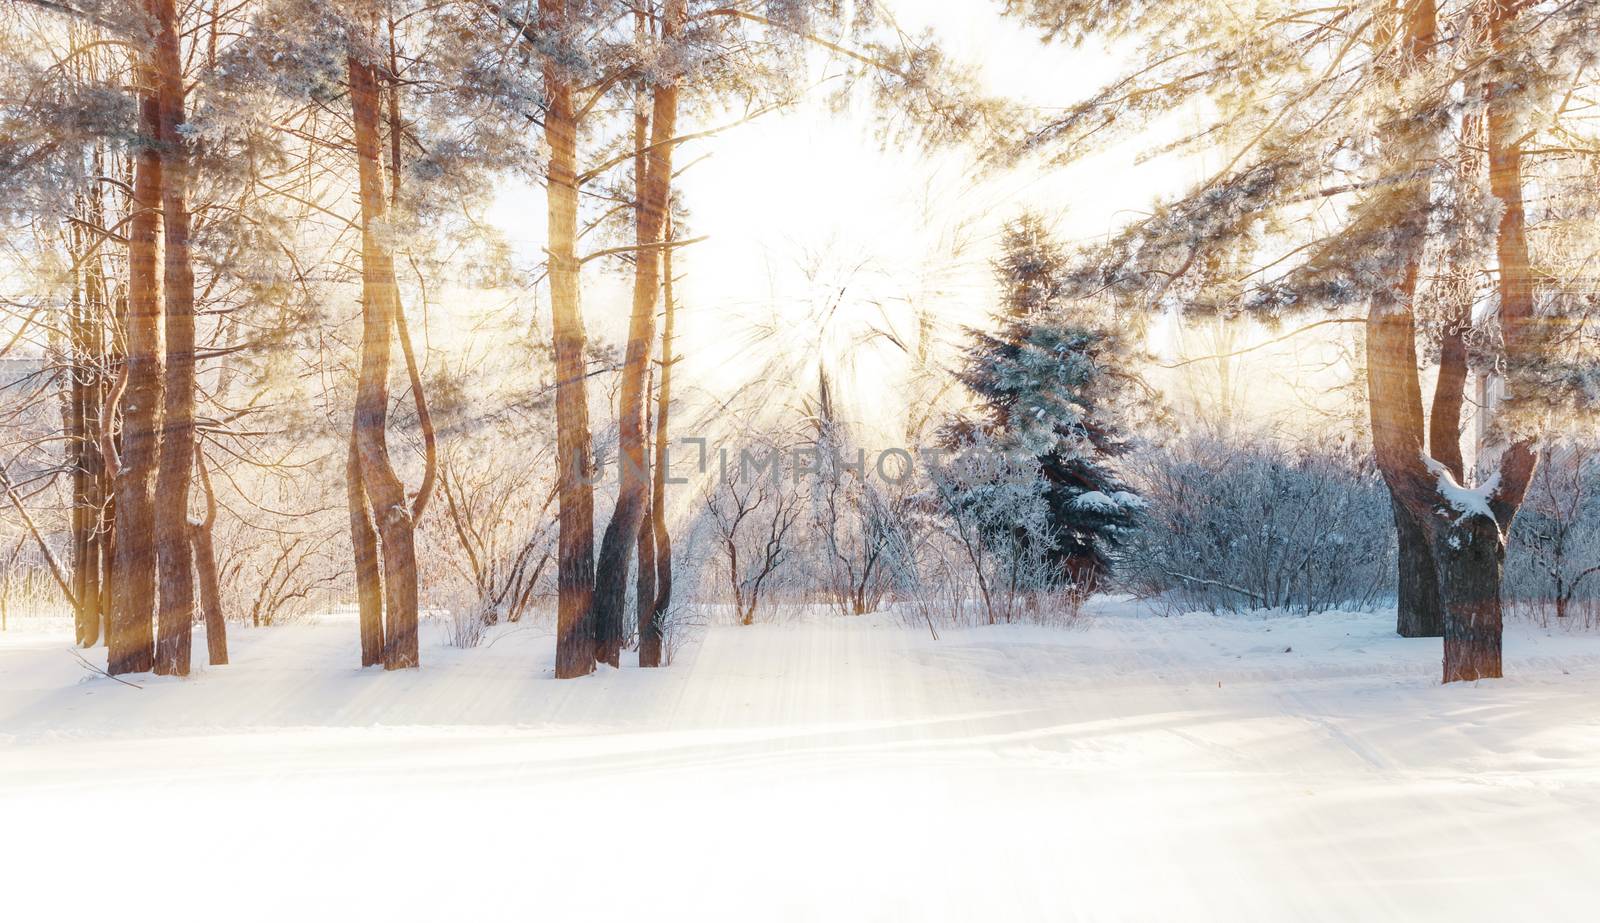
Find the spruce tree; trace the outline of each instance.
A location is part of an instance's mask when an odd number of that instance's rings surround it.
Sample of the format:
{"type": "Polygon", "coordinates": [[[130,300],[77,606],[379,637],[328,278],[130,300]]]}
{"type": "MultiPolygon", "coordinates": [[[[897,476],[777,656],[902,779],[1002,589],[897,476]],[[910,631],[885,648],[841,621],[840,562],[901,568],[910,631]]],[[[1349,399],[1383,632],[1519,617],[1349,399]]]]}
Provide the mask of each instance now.
{"type": "Polygon", "coordinates": [[[1149,392],[1132,368],[1140,352],[1131,337],[1090,304],[1065,298],[1065,256],[1036,215],[1026,215],[1008,226],[995,272],[1004,294],[994,332],[971,331],[958,377],[982,406],[982,421],[958,420],[946,429],[949,442],[970,446],[978,429],[997,450],[1020,460],[1034,460],[1045,483],[1043,498],[1054,546],[1044,553],[1056,580],[1090,590],[1106,577],[1112,552],[1132,525],[1141,501],[1116,474],[1112,461],[1129,447],[1135,418],[1150,409],[1149,392]]]}

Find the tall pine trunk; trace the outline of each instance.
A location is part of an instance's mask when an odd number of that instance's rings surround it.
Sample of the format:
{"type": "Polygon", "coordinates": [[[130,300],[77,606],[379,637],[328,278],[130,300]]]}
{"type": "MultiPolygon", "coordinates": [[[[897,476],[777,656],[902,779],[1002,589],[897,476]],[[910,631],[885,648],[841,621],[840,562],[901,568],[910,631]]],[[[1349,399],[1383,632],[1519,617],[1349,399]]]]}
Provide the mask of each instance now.
{"type": "MultiPolygon", "coordinates": [[[[619,664],[629,566],[646,506],[650,486],[645,448],[646,410],[645,379],[655,339],[655,317],[667,212],[670,205],[673,142],[676,130],[678,91],[675,81],[667,77],[654,87],[650,123],[650,139],[643,176],[636,178],[637,196],[636,250],[633,301],[619,395],[619,487],[616,505],[602,541],[596,572],[594,606],[597,635],[596,659],[615,666],[619,664]]],[[[681,31],[686,15],[685,0],[669,0],[663,13],[661,41],[669,46],[681,31]]]]}
{"type": "Polygon", "coordinates": [[[157,674],[187,675],[190,667],[194,605],[194,573],[188,507],[195,439],[195,340],[194,281],[191,257],[191,220],[188,201],[190,177],[186,146],[177,128],[184,122],[185,95],[179,45],[178,15],[175,0],[156,0],[157,21],[156,66],[158,76],[159,122],[163,177],[165,359],[164,406],[155,502],[155,537],[159,582],[158,636],[155,663],[157,674]]]}
{"type": "MultiPolygon", "coordinates": [[[[573,678],[594,671],[595,633],[592,610],[595,590],[592,471],[593,465],[585,369],[585,336],[579,300],[579,261],[576,254],[578,195],[576,168],[577,124],[573,105],[571,77],[556,54],[547,55],[543,73],[547,99],[545,133],[550,152],[546,183],[548,252],[556,383],[556,411],[558,462],[558,599],[556,677],[573,678]]],[[[562,36],[569,26],[567,0],[540,0],[540,20],[545,34],[562,36]]]]}
{"type": "MultiPolygon", "coordinates": [[[[158,147],[160,115],[156,91],[156,67],[143,59],[139,68],[141,145],[135,156],[128,238],[129,283],[125,330],[126,345],[125,384],[122,393],[122,443],[116,468],[117,527],[115,581],[108,635],[108,673],[146,672],[154,666],[152,621],[155,603],[155,514],[151,491],[158,446],[158,413],[162,399],[161,315],[161,210],[163,197],[163,167],[158,147]]],[[[154,1],[147,0],[146,11],[155,19],[154,1]]]]}
{"type": "MultiPolygon", "coordinates": [[[[654,523],[656,511],[651,498],[647,496],[637,536],[637,573],[635,583],[635,609],[640,665],[645,666],[645,634],[653,631],[653,616],[656,592],[657,570],[654,523]]],[[[649,380],[647,376],[646,395],[649,393],[649,380]]]]}
{"type": "MultiPolygon", "coordinates": [[[[639,628],[639,663],[641,667],[660,667],[663,656],[665,617],[672,593],[672,546],[666,515],[666,490],[671,389],[674,318],[672,252],[669,247],[662,253],[662,272],[663,318],[659,383],[657,390],[657,412],[654,435],[655,446],[649,523],[653,531],[651,554],[655,564],[654,595],[647,612],[641,602],[639,628]]],[[[672,220],[668,216],[666,238],[669,243],[673,238],[672,220]]]]}
{"type": "Polygon", "coordinates": [[[418,608],[414,524],[403,486],[391,464],[386,435],[389,375],[395,314],[399,309],[398,289],[391,249],[381,235],[387,213],[379,136],[380,110],[379,85],[376,68],[352,55],[347,59],[362,216],[362,294],[363,338],[354,423],[354,435],[362,487],[371,508],[380,542],[383,579],[383,661],[386,670],[418,666],[418,608]]]}

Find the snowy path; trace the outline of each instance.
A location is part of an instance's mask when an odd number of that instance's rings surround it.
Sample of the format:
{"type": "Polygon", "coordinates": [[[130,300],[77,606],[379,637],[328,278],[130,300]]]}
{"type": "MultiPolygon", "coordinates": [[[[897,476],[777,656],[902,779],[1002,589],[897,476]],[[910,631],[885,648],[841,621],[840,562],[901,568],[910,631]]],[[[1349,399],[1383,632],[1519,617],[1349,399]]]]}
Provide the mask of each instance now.
{"type": "Polygon", "coordinates": [[[1437,642],[1394,639],[1383,615],[1165,620],[1115,613],[1076,631],[1014,627],[955,632],[935,643],[923,632],[863,619],[715,630],[669,671],[610,671],[575,683],[549,680],[550,638],[523,629],[472,652],[426,646],[424,670],[400,674],[353,670],[355,626],[345,621],[236,633],[234,666],[131,689],[85,673],[55,634],[0,635],[0,873],[7,904],[41,909],[12,919],[80,918],[158,894],[157,864],[175,858],[188,876],[172,884],[176,918],[576,919],[880,920],[975,919],[1589,919],[1600,896],[1600,638],[1512,627],[1504,682],[1440,687],[1437,642]]]}

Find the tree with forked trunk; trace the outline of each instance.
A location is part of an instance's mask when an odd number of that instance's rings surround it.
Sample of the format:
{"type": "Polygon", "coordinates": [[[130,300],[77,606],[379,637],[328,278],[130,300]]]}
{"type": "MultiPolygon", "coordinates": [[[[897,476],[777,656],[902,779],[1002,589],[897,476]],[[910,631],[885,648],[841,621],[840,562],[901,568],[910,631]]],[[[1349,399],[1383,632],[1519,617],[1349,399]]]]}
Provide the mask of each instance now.
{"type": "MultiPolygon", "coordinates": [[[[619,489],[615,508],[602,540],[595,576],[594,616],[597,633],[596,660],[618,666],[625,628],[624,613],[629,566],[640,537],[640,526],[649,505],[651,485],[646,440],[648,414],[647,373],[655,341],[655,317],[661,282],[662,252],[670,242],[666,236],[679,96],[676,74],[657,74],[649,120],[650,141],[642,157],[643,176],[637,178],[637,221],[633,303],[621,380],[618,445],[619,489]]],[[[663,48],[673,48],[687,18],[686,0],[667,0],[661,16],[660,42],[663,48]]]]}
{"type": "MultiPolygon", "coordinates": [[[[1447,338],[1439,388],[1457,390],[1435,401],[1431,453],[1424,445],[1413,306],[1431,194],[1425,176],[1395,183],[1398,214],[1412,225],[1408,250],[1396,264],[1396,278],[1373,294],[1368,319],[1368,386],[1376,460],[1394,497],[1427,536],[1437,578],[1444,642],[1443,677],[1445,682],[1502,676],[1501,640],[1502,626],[1501,579],[1507,536],[1538,464],[1535,438],[1526,435],[1506,447],[1476,490],[1466,488],[1456,426],[1465,377],[1463,356],[1447,338]]],[[[1495,235],[1499,321],[1508,367],[1515,369],[1527,365],[1534,295],[1523,209],[1518,94],[1493,78],[1483,85],[1490,190],[1502,207],[1495,235]]],[[[1421,61],[1435,43],[1437,26],[1431,0],[1415,3],[1405,21],[1404,58],[1399,70],[1421,61]]],[[[1504,54],[1506,34],[1516,16],[1516,5],[1506,0],[1489,0],[1485,39],[1490,54],[1504,54]]],[[[1424,133],[1411,137],[1397,131],[1395,143],[1409,158],[1432,142],[1424,133]]]]}
{"type": "Polygon", "coordinates": [[[418,666],[418,597],[414,522],[416,517],[389,456],[387,421],[392,343],[402,310],[386,220],[388,204],[384,191],[380,122],[380,67],[352,51],[348,59],[348,80],[361,212],[362,324],[361,354],[351,447],[353,464],[347,466],[360,600],[363,665],[370,665],[377,641],[373,602],[381,597],[382,663],[387,670],[418,666]],[[373,560],[371,536],[374,532],[379,542],[377,558],[381,561],[381,590],[373,585],[379,576],[373,560]]]}

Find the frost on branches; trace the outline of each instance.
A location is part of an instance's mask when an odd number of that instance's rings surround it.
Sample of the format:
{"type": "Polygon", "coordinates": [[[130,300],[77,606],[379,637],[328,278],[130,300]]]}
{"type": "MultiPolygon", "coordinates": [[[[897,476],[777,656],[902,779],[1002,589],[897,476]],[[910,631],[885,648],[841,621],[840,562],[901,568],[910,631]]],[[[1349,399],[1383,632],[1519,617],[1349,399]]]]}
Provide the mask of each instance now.
{"type": "MultiPolygon", "coordinates": [[[[1092,589],[1108,573],[1111,552],[1131,529],[1142,502],[1116,474],[1111,461],[1128,448],[1136,417],[1150,410],[1149,391],[1132,370],[1138,349],[1090,305],[1064,297],[1064,255],[1035,215],[1020,218],[1007,229],[996,271],[1004,296],[994,333],[971,330],[958,376],[981,407],[981,419],[957,418],[946,427],[946,440],[967,452],[992,451],[1005,455],[1016,466],[1037,466],[1046,538],[1028,538],[1027,542],[1047,541],[1042,554],[1055,581],[1092,589]]],[[[1021,519],[996,518],[992,527],[1018,530],[1021,519]]]]}

